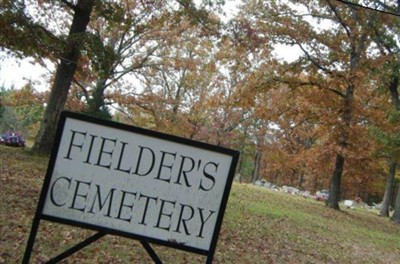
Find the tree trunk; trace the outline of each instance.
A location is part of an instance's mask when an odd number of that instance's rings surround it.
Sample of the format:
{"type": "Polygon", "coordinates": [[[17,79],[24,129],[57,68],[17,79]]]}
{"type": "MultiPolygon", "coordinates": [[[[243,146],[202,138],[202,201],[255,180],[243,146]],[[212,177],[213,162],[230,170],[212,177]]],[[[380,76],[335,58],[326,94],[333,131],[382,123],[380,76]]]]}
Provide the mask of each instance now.
{"type": "Polygon", "coordinates": [[[361,65],[361,62],[366,49],[367,37],[366,31],[359,30],[362,28],[361,22],[357,13],[358,11],[354,9],[352,10],[354,19],[350,24],[341,19],[337,9],[330,1],[326,1],[337,17],[347,34],[348,35],[351,49],[350,54],[349,67],[347,83],[345,94],[341,94],[344,101],[344,105],[340,123],[338,128],[339,132],[338,147],[340,148],[337,153],[334,172],[331,178],[329,197],[327,201],[327,206],[336,210],[340,210],[339,206],[340,196],[341,181],[344,167],[345,159],[343,151],[348,145],[350,131],[353,112],[353,98],[358,77],[357,76],[357,71],[361,65]]]}
{"type": "Polygon", "coordinates": [[[254,184],[260,177],[259,173],[260,171],[260,167],[261,155],[263,155],[259,152],[257,152],[254,161],[254,166],[252,178],[252,183],[254,184]]]}
{"type": "Polygon", "coordinates": [[[77,66],[77,62],[80,55],[81,46],[83,42],[83,36],[86,31],[87,26],[90,20],[90,15],[92,11],[95,0],[79,0],[77,4],[73,7],[74,11],[74,15],[73,20],[68,37],[63,56],[57,68],[54,82],[51,91],[49,99],[40,128],[33,147],[33,151],[44,153],[50,153],[54,140],[57,126],[61,112],[63,109],[68,96],[69,89],[77,66]]]}
{"type": "MultiPolygon", "coordinates": [[[[389,174],[386,183],[385,191],[381,209],[379,214],[382,216],[389,217],[390,205],[393,197],[394,179],[396,171],[396,167],[397,165],[393,157],[389,164],[389,174]]],[[[396,111],[400,111],[400,102],[398,90],[399,82],[399,72],[395,64],[392,70],[392,74],[388,88],[390,93],[393,107],[396,111]]]]}
{"type": "Polygon", "coordinates": [[[302,188],[302,187],[304,180],[304,175],[305,174],[301,173],[300,172],[298,180],[298,185],[297,187],[300,191],[302,188]]]}
{"type": "Polygon", "coordinates": [[[87,98],[88,106],[87,110],[85,112],[91,116],[103,119],[110,120],[112,117],[109,111],[106,106],[104,95],[105,91],[106,83],[104,80],[98,79],[95,88],[92,94],[92,98],[87,98]]]}
{"type": "Polygon", "coordinates": [[[384,196],[381,208],[380,209],[379,215],[387,217],[389,217],[389,212],[390,206],[392,199],[393,194],[394,180],[396,169],[397,164],[395,161],[391,161],[389,165],[389,174],[387,178],[384,196]]]}
{"type": "Polygon", "coordinates": [[[398,184],[397,198],[396,199],[395,208],[394,213],[391,219],[395,222],[395,223],[400,224],[400,184],[398,184]]]}
{"type": "Polygon", "coordinates": [[[400,67],[393,67],[393,73],[391,77],[391,81],[389,85],[389,89],[391,96],[392,104],[395,109],[395,110],[400,111],[400,100],[398,91],[399,81],[399,72],[398,68],[400,68],[400,67]]]}
{"type": "MultiPolygon", "coordinates": [[[[340,194],[341,182],[345,161],[345,159],[342,153],[338,152],[336,155],[336,159],[334,172],[331,178],[329,196],[327,202],[328,207],[336,210],[340,210],[339,204],[340,198],[340,194]]],[[[354,84],[349,84],[347,88],[346,93],[344,97],[344,108],[342,116],[343,123],[341,127],[338,128],[341,129],[338,145],[341,149],[345,149],[348,144],[349,131],[351,127],[352,111],[352,104],[354,92],[354,84]]]]}
{"type": "Polygon", "coordinates": [[[342,174],[344,166],[345,159],[344,158],[341,154],[337,154],[336,157],[335,169],[333,174],[331,178],[331,180],[329,192],[329,196],[327,201],[327,205],[328,207],[333,209],[340,210],[339,204],[340,198],[340,193],[342,174]]]}
{"type": "MultiPolygon", "coordinates": [[[[399,85],[399,72],[397,68],[395,66],[394,68],[391,80],[389,87],[390,93],[391,93],[392,103],[394,107],[397,111],[400,111],[400,101],[398,89],[399,85]]],[[[400,183],[398,186],[397,197],[395,203],[395,208],[394,213],[392,217],[392,220],[396,223],[400,224],[400,183]]],[[[398,6],[400,9],[400,1],[398,1],[398,6]]]]}

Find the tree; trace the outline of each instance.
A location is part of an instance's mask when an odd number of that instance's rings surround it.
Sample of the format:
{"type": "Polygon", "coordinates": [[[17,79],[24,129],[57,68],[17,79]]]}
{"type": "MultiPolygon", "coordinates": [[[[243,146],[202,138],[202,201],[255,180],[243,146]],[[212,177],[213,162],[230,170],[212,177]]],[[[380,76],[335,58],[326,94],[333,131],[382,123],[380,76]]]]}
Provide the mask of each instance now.
{"type": "Polygon", "coordinates": [[[40,129],[34,144],[33,151],[49,153],[52,147],[56,131],[55,124],[57,124],[62,110],[67,99],[70,86],[77,67],[77,63],[80,56],[84,36],[95,2],[94,0],[79,0],[75,5],[67,1],[63,1],[73,12],[73,17],[69,32],[63,51],[62,57],[57,68],[48,103],[44,114],[40,129]]]}
{"type": "MultiPolygon", "coordinates": [[[[29,55],[33,54],[39,57],[44,55],[52,56],[60,60],[54,80],[51,93],[40,130],[33,149],[42,152],[49,152],[55,135],[55,125],[66,101],[71,83],[73,79],[84,43],[89,43],[87,37],[86,30],[89,23],[92,10],[95,10],[94,15],[102,19],[106,19],[110,17],[113,19],[119,19],[124,13],[123,9],[116,3],[105,3],[93,0],[87,1],[70,1],[65,0],[58,2],[44,3],[40,2],[37,4],[47,10],[51,9],[51,14],[56,17],[60,13],[71,14],[72,23],[62,20],[65,23],[56,34],[50,34],[51,30],[46,29],[46,25],[50,29],[53,25],[41,20],[41,18],[33,19],[29,12],[34,3],[30,2],[21,2],[5,1],[4,5],[7,11],[1,14],[5,21],[11,21],[11,26],[6,26],[6,31],[7,35],[17,36],[17,39],[23,39],[27,36],[32,36],[33,41],[33,45],[28,45],[31,49],[25,48],[16,41],[10,41],[6,38],[0,38],[1,44],[9,48],[13,51],[20,52],[21,56],[29,55]],[[70,28],[70,32],[64,36],[62,31],[66,26],[70,28]],[[51,43],[55,43],[57,47],[53,49],[51,43]],[[38,48],[42,46],[46,47],[43,50],[38,48]],[[27,3],[30,8],[25,8],[27,3]],[[44,42],[47,45],[39,45],[44,42]],[[17,22],[12,22],[15,18],[17,22]]],[[[206,6],[218,6],[223,3],[220,1],[214,2],[204,1],[202,6],[199,8],[191,1],[177,1],[178,5],[183,7],[176,12],[182,14],[182,16],[188,16],[199,23],[206,25],[207,17],[206,6]]],[[[112,68],[102,65],[98,69],[102,76],[99,76],[98,89],[94,89],[93,97],[88,97],[88,102],[91,108],[102,108],[101,103],[101,96],[107,81],[103,79],[109,77],[112,68]]],[[[128,3],[126,8],[131,9],[135,9],[135,3],[128,3]]],[[[96,55],[104,55],[105,49],[101,49],[96,55]]],[[[154,2],[148,2],[148,6],[157,4],[154,2]]],[[[36,10],[42,12],[40,8],[36,10]]]]}
{"type": "Polygon", "coordinates": [[[397,196],[395,204],[394,212],[392,218],[392,219],[395,223],[400,224],[400,183],[397,191],[397,196]]]}
{"type": "Polygon", "coordinates": [[[264,86],[271,86],[272,81],[277,80],[291,89],[306,89],[313,90],[315,96],[323,91],[327,97],[321,99],[331,106],[330,108],[320,109],[321,113],[317,113],[319,122],[325,127],[325,131],[329,132],[328,139],[331,146],[334,162],[333,171],[330,181],[330,193],[327,206],[334,209],[339,209],[339,201],[341,197],[342,177],[345,172],[345,161],[355,150],[352,146],[357,146],[353,141],[353,131],[356,126],[361,128],[360,117],[357,109],[359,103],[355,92],[368,85],[369,80],[364,78],[369,60],[367,51],[371,46],[369,23],[372,19],[370,15],[362,10],[345,6],[336,1],[325,0],[327,1],[267,1],[263,2],[253,1],[247,5],[253,14],[253,18],[257,19],[260,29],[275,43],[297,46],[303,51],[303,55],[296,61],[285,67],[291,71],[272,78],[264,78],[264,86]],[[330,25],[324,27],[319,25],[330,25]]]}
{"type": "Polygon", "coordinates": [[[238,124],[234,119],[244,114],[237,109],[231,109],[232,92],[227,86],[223,77],[220,77],[217,66],[220,62],[216,59],[215,34],[216,30],[211,30],[211,22],[207,29],[196,24],[192,24],[189,19],[182,19],[169,33],[169,38],[165,40],[168,45],[161,45],[155,50],[149,63],[154,66],[141,68],[138,72],[137,76],[144,90],[139,94],[131,94],[120,99],[121,106],[129,111],[135,118],[134,124],[153,128],[157,130],[212,143],[224,145],[229,142],[227,136],[238,124]]]}
{"type": "Polygon", "coordinates": [[[27,138],[32,138],[36,135],[44,109],[44,105],[46,98],[46,94],[35,91],[29,83],[26,86],[20,89],[10,89],[1,91],[1,108],[3,109],[2,114],[0,117],[0,131],[17,131],[22,133],[27,138]]]}
{"type": "MultiPolygon", "coordinates": [[[[392,128],[395,128],[400,115],[400,99],[398,90],[399,86],[400,70],[400,59],[399,55],[400,49],[395,39],[399,29],[397,18],[387,15],[381,15],[374,24],[373,39],[379,49],[381,56],[386,58],[382,66],[385,72],[380,72],[380,77],[384,86],[389,92],[392,105],[392,111],[389,110],[389,122],[392,128]]],[[[398,163],[398,147],[397,147],[399,140],[394,136],[394,140],[389,140],[389,144],[385,143],[382,145],[388,145],[389,172],[387,178],[385,191],[380,211],[380,215],[388,217],[390,206],[394,192],[394,180],[398,163]]],[[[379,1],[373,1],[377,8],[382,7],[389,11],[400,10],[400,1],[397,1],[397,6],[391,6],[379,1]]],[[[392,137],[380,131],[379,135],[388,138],[392,137]]],[[[398,131],[394,131],[390,134],[398,135],[398,131]]],[[[385,130],[388,132],[389,128],[385,130]]]]}
{"type": "Polygon", "coordinates": [[[58,56],[64,41],[45,28],[41,19],[47,20],[50,13],[53,17],[56,11],[45,4],[35,6],[32,1],[25,1],[5,0],[0,3],[1,10],[0,15],[0,47],[2,47],[2,51],[9,53],[18,58],[23,58],[29,56],[31,56],[40,61],[40,59],[45,57],[48,58],[58,56]]]}
{"type": "MultiPolygon", "coordinates": [[[[376,128],[378,140],[381,144],[381,151],[388,160],[389,166],[389,171],[387,176],[384,196],[379,214],[388,217],[390,209],[391,202],[393,198],[396,172],[399,162],[399,145],[400,141],[398,128],[400,120],[400,99],[399,94],[400,62],[399,53],[400,49],[397,40],[399,27],[398,18],[392,15],[384,14],[377,19],[373,25],[373,39],[379,49],[380,55],[385,59],[382,67],[384,70],[379,72],[379,77],[382,83],[383,89],[389,92],[390,100],[392,104],[392,109],[387,111],[388,120],[388,125],[383,129],[376,128]]],[[[400,8],[400,1],[389,3],[377,0],[378,1],[371,1],[375,9],[391,12],[391,14],[399,14],[400,8]]],[[[396,223],[400,223],[400,187],[395,202],[395,211],[391,219],[396,223]]]]}
{"type": "Polygon", "coordinates": [[[176,15],[165,2],[147,2],[139,1],[135,4],[131,1],[121,1],[119,6],[113,6],[111,14],[106,14],[104,20],[95,20],[90,24],[87,40],[85,44],[85,52],[79,62],[78,74],[74,77],[74,85],[80,89],[75,89],[75,94],[88,104],[83,112],[95,116],[110,119],[111,115],[107,106],[113,103],[113,97],[117,98],[121,96],[123,92],[128,93],[133,91],[131,79],[135,80],[138,73],[144,67],[157,67],[151,59],[156,50],[167,43],[167,39],[172,37],[172,24],[176,24],[176,15]]]}
{"type": "MultiPolygon", "coordinates": [[[[214,69],[210,48],[212,47],[210,38],[201,38],[198,36],[210,34],[201,29],[198,25],[192,25],[189,20],[183,19],[179,23],[175,23],[174,28],[169,31],[169,37],[163,39],[166,43],[160,43],[159,47],[154,51],[153,56],[148,63],[152,65],[151,67],[144,67],[139,70],[137,74],[138,80],[143,88],[142,92],[136,95],[132,90],[129,97],[121,98],[121,102],[131,113],[146,114],[149,119],[146,124],[140,124],[143,126],[151,126],[157,130],[187,137],[193,138],[196,131],[195,124],[192,126],[186,118],[188,116],[195,117],[196,101],[205,97],[206,91],[210,86],[210,77],[214,75],[215,67],[214,69]]],[[[136,124],[141,119],[137,119],[136,124]]]]}
{"type": "Polygon", "coordinates": [[[4,114],[5,109],[3,101],[5,99],[3,99],[6,94],[7,94],[6,90],[3,86],[1,87],[0,88],[0,119],[2,119],[4,114]]]}

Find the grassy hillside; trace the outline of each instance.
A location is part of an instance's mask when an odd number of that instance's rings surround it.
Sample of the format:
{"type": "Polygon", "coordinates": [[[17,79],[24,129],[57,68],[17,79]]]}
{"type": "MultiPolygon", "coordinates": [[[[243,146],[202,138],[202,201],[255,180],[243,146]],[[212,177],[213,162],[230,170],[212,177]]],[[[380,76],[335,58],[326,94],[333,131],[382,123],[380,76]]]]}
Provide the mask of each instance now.
{"type": "MultiPolygon", "coordinates": [[[[230,197],[215,255],[214,263],[390,263],[400,263],[400,226],[361,209],[338,212],[326,208],[323,203],[300,197],[293,196],[249,185],[234,184],[230,197]]],[[[35,156],[24,150],[0,146],[0,263],[21,263],[47,165],[48,158],[35,156]]],[[[139,242],[115,236],[106,236],[69,258],[63,263],[153,263],[139,242]]],[[[70,247],[94,232],[59,224],[42,221],[39,229],[30,263],[41,263],[70,247]]],[[[205,257],[160,246],[154,247],[160,258],[167,263],[205,263],[205,257]]]]}

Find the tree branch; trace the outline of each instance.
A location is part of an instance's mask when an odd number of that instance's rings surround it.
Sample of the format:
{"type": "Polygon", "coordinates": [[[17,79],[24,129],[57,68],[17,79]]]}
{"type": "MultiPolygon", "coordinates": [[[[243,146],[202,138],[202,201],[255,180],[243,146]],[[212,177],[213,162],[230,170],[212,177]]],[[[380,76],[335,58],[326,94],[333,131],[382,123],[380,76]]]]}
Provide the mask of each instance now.
{"type": "MultiPolygon", "coordinates": [[[[304,86],[307,85],[316,86],[320,88],[320,89],[324,89],[323,88],[319,83],[311,82],[300,82],[296,85],[300,86],[304,86]]],[[[342,92],[333,88],[327,88],[328,91],[335,93],[335,94],[340,96],[344,98],[345,96],[346,95],[342,92]]]]}
{"type": "Polygon", "coordinates": [[[318,69],[322,70],[327,73],[332,75],[333,74],[332,71],[331,71],[317,62],[309,53],[303,46],[301,43],[296,41],[296,43],[304,53],[309,61],[317,67],[318,69]]]}
{"type": "Polygon", "coordinates": [[[335,15],[339,22],[342,26],[346,32],[347,35],[350,39],[352,34],[349,29],[349,27],[344,21],[341,17],[335,6],[332,4],[330,0],[327,1],[327,2],[330,8],[335,15]]]}
{"type": "Polygon", "coordinates": [[[59,0],[66,5],[68,7],[75,11],[76,11],[77,7],[77,6],[66,0],[59,0]]]}

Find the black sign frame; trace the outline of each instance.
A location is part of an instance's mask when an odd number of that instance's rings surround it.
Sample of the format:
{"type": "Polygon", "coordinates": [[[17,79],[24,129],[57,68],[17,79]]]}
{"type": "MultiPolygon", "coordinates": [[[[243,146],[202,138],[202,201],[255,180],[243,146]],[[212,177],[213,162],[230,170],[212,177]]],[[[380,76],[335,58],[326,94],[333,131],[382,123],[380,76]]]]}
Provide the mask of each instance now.
{"type": "Polygon", "coordinates": [[[45,220],[92,230],[97,231],[97,233],[49,261],[48,263],[56,263],[76,252],[107,234],[116,235],[133,239],[139,240],[148,253],[156,263],[162,263],[152,248],[149,243],[152,243],[207,256],[206,263],[211,263],[214,255],[227,203],[240,153],[234,150],[201,142],[175,136],[124,124],[106,120],[99,119],[85,115],[73,112],[63,111],[61,114],[53,147],[36,211],[32,224],[31,230],[24,255],[23,262],[25,264],[29,263],[31,254],[41,220],[45,220]],[[66,121],[68,118],[78,120],[128,132],[131,132],[157,138],[168,141],[231,156],[232,160],[229,171],[216,222],[209,250],[205,250],[192,247],[172,241],[167,241],[158,239],[107,228],[82,222],[69,220],[43,214],[43,210],[50,183],[59,149],[66,121]]]}

